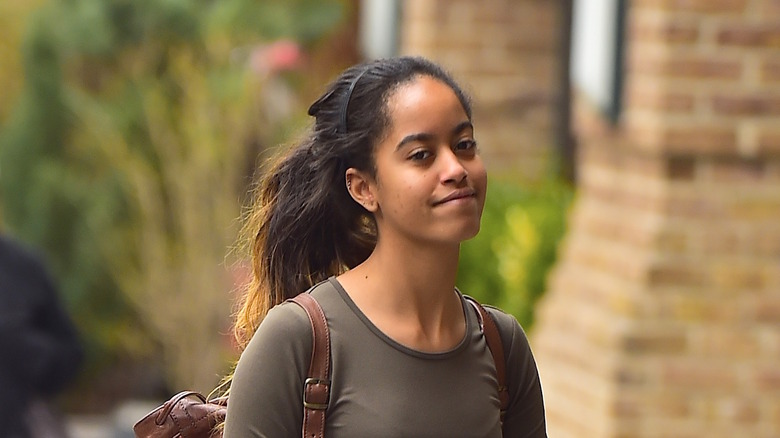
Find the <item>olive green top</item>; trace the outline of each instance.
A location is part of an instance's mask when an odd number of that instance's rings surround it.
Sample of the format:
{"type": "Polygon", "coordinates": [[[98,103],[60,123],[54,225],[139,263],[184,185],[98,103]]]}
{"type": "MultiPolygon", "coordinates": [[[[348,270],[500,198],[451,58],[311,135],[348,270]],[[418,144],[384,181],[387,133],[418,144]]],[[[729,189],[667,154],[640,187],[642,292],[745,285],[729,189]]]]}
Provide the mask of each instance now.
{"type": "MultiPolygon", "coordinates": [[[[494,363],[480,330],[475,310],[460,296],[468,325],[466,335],[453,350],[440,353],[424,353],[407,348],[386,336],[361,312],[334,277],[312,288],[311,292],[323,308],[329,326],[331,339],[331,394],[326,416],[326,437],[502,437],[494,363]]],[[[224,438],[272,437],[301,437],[303,408],[302,391],[311,356],[311,327],[304,310],[297,305],[285,303],[272,309],[262,323],[239,360],[232,385],[224,438]]],[[[488,308],[498,325],[507,356],[507,381],[511,398],[504,424],[503,437],[547,437],[541,389],[536,366],[524,332],[514,317],[494,308],[488,308]]]]}

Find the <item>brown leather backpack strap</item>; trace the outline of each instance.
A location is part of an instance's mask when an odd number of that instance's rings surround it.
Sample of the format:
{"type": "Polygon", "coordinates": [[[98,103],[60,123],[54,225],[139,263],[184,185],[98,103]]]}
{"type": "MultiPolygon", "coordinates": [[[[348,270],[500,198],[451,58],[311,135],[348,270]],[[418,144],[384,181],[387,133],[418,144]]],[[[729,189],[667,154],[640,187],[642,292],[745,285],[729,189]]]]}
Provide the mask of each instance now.
{"type": "Polygon", "coordinates": [[[312,328],[312,354],[307,377],[304,383],[303,396],[304,413],[303,420],[303,438],[323,438],[325,427],[325,414],[328,406],[330,393],[330,344],[329,331],[323,310],[315,298],[308,293],[303,293],[291,299],[305,310],[309,318],[312,328]]]}
{"type": "Polygon", "coordinates": [[[500,416],[502,423],[509,404],[509,393],[506,381],[506,365],[503,345],[500,333],[496,324],[493,318],[485,308],[472,297],[466,296],[467,301],[477,310],[480,326],[485,338],[488,347],[494,360],[497,376],[499,401],[500,401],[500,416]]]}

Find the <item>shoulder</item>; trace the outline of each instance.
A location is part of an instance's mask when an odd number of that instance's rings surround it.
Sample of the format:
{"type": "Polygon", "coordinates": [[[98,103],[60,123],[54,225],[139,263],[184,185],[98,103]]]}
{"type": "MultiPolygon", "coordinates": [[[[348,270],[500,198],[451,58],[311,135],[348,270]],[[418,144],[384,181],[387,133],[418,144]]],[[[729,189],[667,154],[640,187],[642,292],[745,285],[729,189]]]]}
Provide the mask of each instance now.
{"type": "Polygon", "coordinates": [[[305,311],[295,303],[288,301],[273,307],[263,320],[239,358],[230,388],[230,408],[227,415],[224,437],[253,436],[259,430],[268,431],[268,436],[293,436],[300,433],[300,418],[302,414],[302,386],[307,372],[312,350],[312,340],[311,325],[305,311]],[[264,409],[258,410],[259,405],[264,409]]]}
{"type": "Polygon", "coordinates": [[[286,345],[293,344],[305,344],[310,343],[311,331],[309,320],[304,310],[298,305],[292,302],[286,301],[273,307],[262,320],[242,355],[255,353],[266,354],[269,347],[282,348],[286,345]]]}
{"type": "Polygon", "coordinates": [[[312,349],[312,340],[311,327],[305,311],[294,302],[284,302],[272,308],[264,318],[241,354],[236,365],[231,392],[231,405],[235,400],[244,400],[262,396],[253,388],[266,387],[270,378],[274,385],[282,383],[285,388],[296,383],[304,375],[312,349]]]}
{"type": "Polygon", "coordinates": [[[527,345],[527,336],[515,316],[495,306],[480,303],[472,297],[464,295],[464,299],[482,306],[497,325],[504,349],[508,352],[519,343],[527,345]]]}
{"type": "Polygon", "coordinates": [[[286,301],[275,306],[270,310],[261,323],[258,330],[273,331],[280,330],[297,332],[297,331],[308,328],[308,319],[304,310],[298,305],[290,301],[286,301]]]}
{"type": "Polygon", "coordinates": [[[515,316],[497,307],[490,305],[483,305],[483,306],[494,320],[498,327],[505,344],[509,341],[513,345],[517,340],[527,343],[527,338],[525,332],[515,316]]]}
{"type": "MultiPolygon", "coordinates": [[[[291,301],[286,301],[273,307],[265,317],[254,334],[242,356],[251,354],[264,355],[269,354],[268,350],[291,349],[297,354],[310,355],[312,334],[311,322],[305,310],[297,304],[291,301]]],[[[306,292],[312,295],[323,308],[327,309],[326,302],[329,298],[328,289],[334,287],[326,281],[316,285],[306,292]]]]}

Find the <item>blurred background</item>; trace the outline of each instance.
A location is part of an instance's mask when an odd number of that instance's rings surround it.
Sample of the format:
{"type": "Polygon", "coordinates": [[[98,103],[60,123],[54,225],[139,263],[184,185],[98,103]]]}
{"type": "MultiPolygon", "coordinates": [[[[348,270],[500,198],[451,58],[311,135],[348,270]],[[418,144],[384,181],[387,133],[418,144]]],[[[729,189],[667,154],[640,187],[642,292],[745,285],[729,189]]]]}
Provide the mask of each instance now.
{"type": "Polygon", "coordinates": [[[404,54],[425,55],[447,67],[473,96],[476,132],[491,179],[481,233],[463,246],[458,285],[465,292],[514,314],[529,334],[541,373],[551,437],[780,437],[780,167],[780,2],[771,0],[223,0],[33,0],[0,4],[0,230],[41,252],[85,346],[85,360],[77,378],[54,400],[74,438],[132,436],[129,427],[148,410],[183,388],[209,392],[237,359],[230,332],[236,292],[247,276],[245,255],[235,250],[242,211],[264,159],[280,145],[292,143],[309,123],[304,110],[343,68],[366,59],[404,54]]]}

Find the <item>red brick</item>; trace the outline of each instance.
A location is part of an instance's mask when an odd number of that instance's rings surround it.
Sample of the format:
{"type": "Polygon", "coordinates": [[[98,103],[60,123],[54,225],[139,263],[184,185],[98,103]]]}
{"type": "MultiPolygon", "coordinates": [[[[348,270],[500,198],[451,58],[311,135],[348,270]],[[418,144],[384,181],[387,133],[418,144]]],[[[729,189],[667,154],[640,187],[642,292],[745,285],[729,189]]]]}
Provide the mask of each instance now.
{"type": "Polygon", "coordinates": [[[687,12],[710,13],[743,13],[746,9],[749,0],[633,0],[631,3],[632,8],[644,8],[662,10],[672,12],[687,12]]]}
{"type": "Polygon", "coordinates": [[[672,78],[701,80],[702,79],[735,80],[740,79],[742,72],[742,63],[737,60],[731,60],[725,59],[720,55],[705,56],[700,54],[682,53],[677,53],[670,55],[657,56],[643,55],[632,56],[628,68],[629,72],[643,74],[653,74],[672,78]]]}
{"type": "Polygon", "coordinates": [[[438,15],[437,2],[431,1],[425,2],[405,1],[402,9],[404,25],[417,21],[430,21],[435,20],[438,15]]]}
{"type": "Polygon", "coordinates": [[[628,354],[636,355],[657,354],[683,354],[687,348],[685,333],[680,330],[666,329],[644,329],[644,330],[626,335],[623,340],[622,347],[628,354]]]}
{"type": "Polygon", "coordinates": [[[693,266],[687,266],[670,262],[658,263],[654,266],[650,267],[647,274],[647,281],[650,286],[682,286],[699,287],[704,284],[704,276],[700,269],[693,266]]]}
{"type": "Polygon", "coordinates": [[[770,199],[758,197],[743,196],[731,203],[728,214],[730,219],[740,221],[747,221],[756,222],[777,220],[780,216],[780,200],[770,199]]]}
{"type": "Polygon", "coordinates": [[[684,417],[690,415],[691,407],[690,398],[682,394],[674,394],[668,391],[663,392],[646,394],[642,397],[646,400],[646,405],[650,412],[659,415],[664,418],[684,417]]]}
{"type": "Polygon", "coordinates": [[[763,367],[759,367],[756,371],[754,377],[754,381],[758,388],[765,390],[776,390],[780,391],[780,369],[775,364],[771,365],[767,365],[763,367]]]}
{"type": "Polygon", "coordinates": [[[637,397],[630,397],[623,395],[625,396],[619,396],[616,400],[611,403],[610,414],[622,419],[629,418],[639,418],[642,416],[644,401],[637,397]]]}
{"type": "Polygon", "coordinates": [[[513,18],[513,22],[517,24],[525,24],[531,27],[538,27],[542,29],[547,29],[551,28],[558,29],[561,13],[561,8],[562,2],[504,0],[510,5],[508,15],[513,18]]]}
{"type": "Polygon", "coordinates": [[[771,257],[780,260],[780,230],[777,229],[773,230],[767,230],[755,231],[755,238],[749,239],[748,248],[751,254],[754,254],[759,257],[771,257]]]}
{"type": "Polygon", "coordinates": [[[631,23],[629,31],[630,35],[629,39],[645,42],[688,44],[694,43],[698,40],[700,32],[699,27],[695,22],[688,22],[668,20],[642,20],[641,15],[637,14],[637,20],[631,23]]]}
{"type": "MultiPolygon", "coordinates": [[[[772,301],[768,299],[763,300],[757,304],[753,312],[751,320],[761,323],[776,325],[780,324],[780,301],[772,301]]],[[[780,371],[778,371],[778,387],[780,387],[780,371]]]]}
{"type": "Polygon", "coordinates": [[[780,23],[776,22],[770,23],[743,23],[726,24],[717,32],[716,41],[720,44],[726,46],[765,47],[780,47],[780,23]]]}
{"type": "Polygon", "coordinates": [[[666,202],[664,211],[669,217],[680,218],[703,219],[720,217],[723,213],[723,207],[713,200],[697,197],[672,196],[666,202]]]}
{"type": "Polygon", "coordinates": [[[762,346],[756,333],[744,327],[733,326],[727,324],[717,325],[700,325],[691,331],[689,335],[689,340],[691,347],[691,351],[694,355],[706,358],[720,359],[734,357],[755,357],[761,353],[762,346]]]}
{"type": "Polygon", "coordinates": [[[718,322],[732,322],[740,320],[739,308],[733,305],[724,304],[722,300],[718,301],[714,300],[710,297],[685,295],[680,295],[664,300],[659,307],[659,316],[677,321],[696,324],[718,322]]]}
{"type": "Polygon", "coordinates": [[[759,16],[766,17],[775,17],[780,16],[780,0],[761,0],[758,5],[759,7],[758,11],[759,16]]]}
{"type": "Polygon", "coordinates": [[[767,155],[780,155],[780,130],[769,128],[758,133],[758,149],[760,154],[767,155]]]}
{"type": "Polygon", "coordinates": [[[689,232],[685,231],[675,231],[666,229],[660,232],[655,236],[655,245],[658,250],[667,252],[680,253],[689,250],[690,246],[690,241],[689,232]]]}
{"type": "Polygon", "coordinates": [[[736,149],[736,130],[731,127],[708,124],[696,125],[685,125],[660,128],[660,145],[663,150],[670,152],[713,153],[733,153],[736,149]]]}
{"type": "Polygon", "coordinates": [[[598,143],[583,142],[579,148],[578,153],[583,163],[587,163],[589,167],[607,168],[614,172],[618,172],[626,174],[656,179],[661,178],[666,174],[665,160],[660,158],[655,159],[645,154],[637,154],[636,151],[626,148],[624,143],[616,144],[610,143],[609,139],[599,138],[598,143]]]}
{"type": "Polygon", "coordinates": [[[731,398],[716,401],[715,418],[720,419],[726,419],[742,423],[755,423],[760,417],[761,410],[759,403],[754,400],[737,399],[731,398]]]}
{"type": "MultiPolygon", "coordinates": [[[[487,1],[482,3],[482,7],[471,8],[471,17],[474,21],[474,23],[483,26],[490,26],[499,25],[503,26],[512,23],[511,6],[509,2],[501,0],[503,1],[487,1]]],[[[446,1],[441,3],[446,5],[446,1]]],[[[411,3],[417,3],[412,1],[411,3]]]]}
{"type": "Polygon", "coordinates": [[[507,31],[510,35],[506,43],[506,47],[513,53],[555,53],[559,45],[559,36],[552,31],[542,31],[532,26],[519,26],[507,31]]]}
{"type": "Polygon", "coordinates": [[[690,113],[694,108],[695,98],[692,93],[667,91],[665,90],[643,90],[637,87],[628,90],[627,99],[627,106],[632,108],[657,110],[667,112],[675,112],[690,113]]]}
{"type": "Polygon", "coordinates": [[[780,59],[774,58],[776,59],[768,59],[764,61],[761,65],[760,76],[762,82],[767,83],[776,83],[780,82],[780,59]]]}
{"type": "Polygon", "coordinates": [[[716,290],[723,291],[737,292],[754,291],[763,289],[766,283],[766,279],[764,274],[760,269],[752,265],[748,265],[736,263],[723,263],[712,267],[710,278],[713,286],[716,290]]]}
{"type": "Polygon", "coordinates": [[[694,390],[704,390],[716,388],[722,391],[737,388],[737,377],[735,371],[727,367],[718,364],[695,361],[685,362],[679,361],[662,365],[662,375],[665,384],[679,389],[694,390]]]}
{"type": "Polygon", "coordinates": [[[707,179],[719,184],[754,184],[762,181],[766,174],[766,161],[755,159],[749,159],[729,158],[731,159],[710,160],[706,165],[707,179]]]}
{"type": "Polygon", "coordinates": [[[740,233],[732,227],[723,226],[719,227],[715,227],[704,227],[702,231],[698,242],[702,252],[706,254],[719,253],[733,253],[739,250],[740,246],[740,233]]]}
{"type": "Polygon", "coordinates": [[[671,157],[666,164],[666,177],[672,180],[685,181],[689,181],[694,179],[696,170],[696,162],[693,158],[687,157],[671,157]]]}
{"type": "Polygon", "coordinates": [[[775,95],[763,93],[759,94],[732,95],[718,95],[711,98],[713,113],[724,115],[745,116],[772,116],[780,114],[780,95],[775,95]]]}

